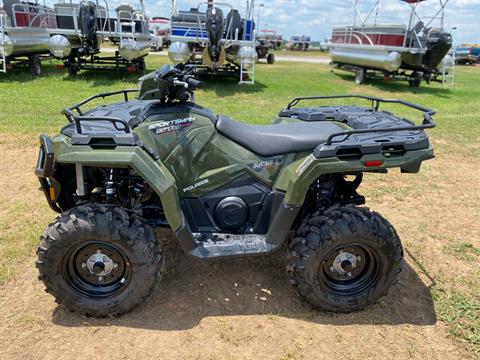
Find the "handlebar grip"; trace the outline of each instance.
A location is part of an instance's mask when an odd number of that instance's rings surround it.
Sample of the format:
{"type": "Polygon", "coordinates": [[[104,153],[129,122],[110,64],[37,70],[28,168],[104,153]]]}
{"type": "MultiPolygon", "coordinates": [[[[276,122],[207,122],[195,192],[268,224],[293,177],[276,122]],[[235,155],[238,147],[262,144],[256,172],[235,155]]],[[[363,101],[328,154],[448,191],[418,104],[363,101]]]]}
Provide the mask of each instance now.
{"type": "Polygon", "coordinates": [[[194,78],[190,76],[185,78],[185,82],[189,85],[196,88],[203,88],[203,82],[199,81],[194,78]]]}

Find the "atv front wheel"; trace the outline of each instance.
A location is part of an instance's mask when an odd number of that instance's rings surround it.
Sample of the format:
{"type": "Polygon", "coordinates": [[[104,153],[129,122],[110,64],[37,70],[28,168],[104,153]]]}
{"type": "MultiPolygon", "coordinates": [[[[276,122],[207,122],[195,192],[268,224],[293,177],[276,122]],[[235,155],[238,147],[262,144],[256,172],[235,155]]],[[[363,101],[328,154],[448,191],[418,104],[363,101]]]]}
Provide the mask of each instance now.
{"type": "Polygon", "coordinates": [[[120,315],[143,303],[161,279],[164,261],[159,242],[152,228],[138,217],[128,215],[126,211],[120,208],[94,205],[82,205],[66,212],[57,218],[47,229],[41,237],[41,243],[37,250],[38,258],[39,279],[43,281],[47,291],[53,295],[58,303],[63,304],[69,309],[86,315],[101,316],[120,315]]]}
{"type": "Polygon", "coordinates": [[[367,209],[344,206],[345,207],[334,207],[322,213],[318,212],[308,217],[297,230],[296,237],[291,240],[288,251],[289,264],[287,271],[300,296],[316,307],[327,311],[346,312],[359,310],[373,303],[385,294],[395,281],[401,269],[403,251],[400,240],[391,224],[380,215],[367,209]]]}

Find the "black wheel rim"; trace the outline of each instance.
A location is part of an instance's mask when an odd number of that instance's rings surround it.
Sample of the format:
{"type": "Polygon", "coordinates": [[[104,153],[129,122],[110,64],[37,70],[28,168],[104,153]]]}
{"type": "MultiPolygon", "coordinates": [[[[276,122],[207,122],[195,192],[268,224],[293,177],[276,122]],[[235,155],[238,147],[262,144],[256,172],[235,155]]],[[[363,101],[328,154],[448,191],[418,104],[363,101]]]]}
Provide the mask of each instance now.
{"type": "Polygon", "coordinates": [[[109,297],[118,294],[126,288],[130,280],[131,270],[131,265],[128,259],[122,250],[111,244],[100,241],[92,241],[83,243],[71,250],[66,258],[63,275],[69,286],[79,293],[88,297],[101,298],[109,297]]]}
{"type": "Polygon", "coordinates": [[[382,264],[380,256],[378,252],[370,246],[362,244],[353,243],[344,245],[338,246],[329,252],[322,260],[319,270],[319,281],[322,287],[328,291],[337,295],[351,296],[359,294],[367,291],[378,282],[382,273],[382,264]]]}

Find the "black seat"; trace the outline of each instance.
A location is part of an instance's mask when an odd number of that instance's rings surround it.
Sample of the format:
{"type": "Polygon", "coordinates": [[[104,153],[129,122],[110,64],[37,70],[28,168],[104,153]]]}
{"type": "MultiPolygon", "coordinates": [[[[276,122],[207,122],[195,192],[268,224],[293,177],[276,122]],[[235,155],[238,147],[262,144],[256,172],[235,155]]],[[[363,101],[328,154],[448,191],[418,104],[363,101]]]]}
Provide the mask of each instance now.
{"type": "Polygon", "coordinates": [[[342,124],[338,123],[324,121],[314,122],[299,122],[283,124],[261,125],[250,125],[238,122],[223,115],[219,115],[216,126],[219,133],[255,153],[259,155],[267,157],[290,153],[295,153],[307,151],[313,151],[314,148],[327,140],[328,136],[335,133],[347,130],[342,124]]]}

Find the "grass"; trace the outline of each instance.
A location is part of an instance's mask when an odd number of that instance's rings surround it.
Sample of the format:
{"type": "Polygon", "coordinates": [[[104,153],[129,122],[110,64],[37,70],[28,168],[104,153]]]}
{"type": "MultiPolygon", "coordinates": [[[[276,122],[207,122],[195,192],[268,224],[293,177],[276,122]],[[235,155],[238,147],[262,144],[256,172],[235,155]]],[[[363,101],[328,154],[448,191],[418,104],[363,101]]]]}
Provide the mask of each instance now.
{"type": "Polygon", "coordinates": [[[437,314],[440,320],[448,324],[448,330],[451,336],[465,341],[472,345],[473,351],[480,356],[479,346],[480,348],[480,303],[477,297],[471,296],[455,291],[450,291],[439,285],[432,287],[432,292],[433,298],[437,306],[437,314]]]}
{"type": "MultiPolygon", "coordinates": [[[[456,84],[451,90],[436,83],[411,90],[405,82],[374,81],[364,86],[355,85],[350,74],[332,74],[327,66],[312,64],[278,63],[273,66],[257,65],[256,84],[252,86],[239,86],[236,80],[209,78],[207,88],[197,93],[197,102],[213,110],[250,123],[266,124],[295,96],[355,93],[390,98],[400,98],[425,105],[437,110],[438,127],[430,133],[438,158],[436,162],[426,164],[417,176],[385,175],[367,175],[362,192],[400,226],[399,231],[410,239],[407,246],[422,260],[428,270],[436,274],[436,285],[431,289],[438,316],[447,326],[450,335],[456,339],[467,342],[477,354],[480,348],[479,298],[480,278],[477,273],[468,270],[478,261],[480,249],[478,223],[480,217],[478,175],[480,164],[480,125],[478,111],[480,104],[480,67],[457,67],[456,84]],[[408,207],[410,214],[401,212],[416,200],[427,208],[408,207]]],[[[69,78],[51,62],[45,64],[45,74],[37,79],[22,71],[0,76],[0,145],[2,152],[0,180],[2,185],[0,197],[0,285],[18,277],[21,262],[32,259],[39,234],[52,217],[41,194],[35,190],[38,186],[33,175],[37,138],[40,133],[54,134],[67,121],[60,114],[61,109],[96,93],[136,87],[136,75],[84,72],[74,79],[69,78]]],[[[147,62],[148,70],[152,71],[160,66],[167,58],[150,56],[147,62]]],[[[218,330],[220,336],[231,337],[231,327],[221,323],[218,330]]],[[[415,112],[403,111],[404,116],[414,116],[415,112]]],[[[343,341],[342,333],[337,333],[337,341],[343,341]]],[[[391,106],[391,110],[400,112],[399,106],[391,106]]]]}

